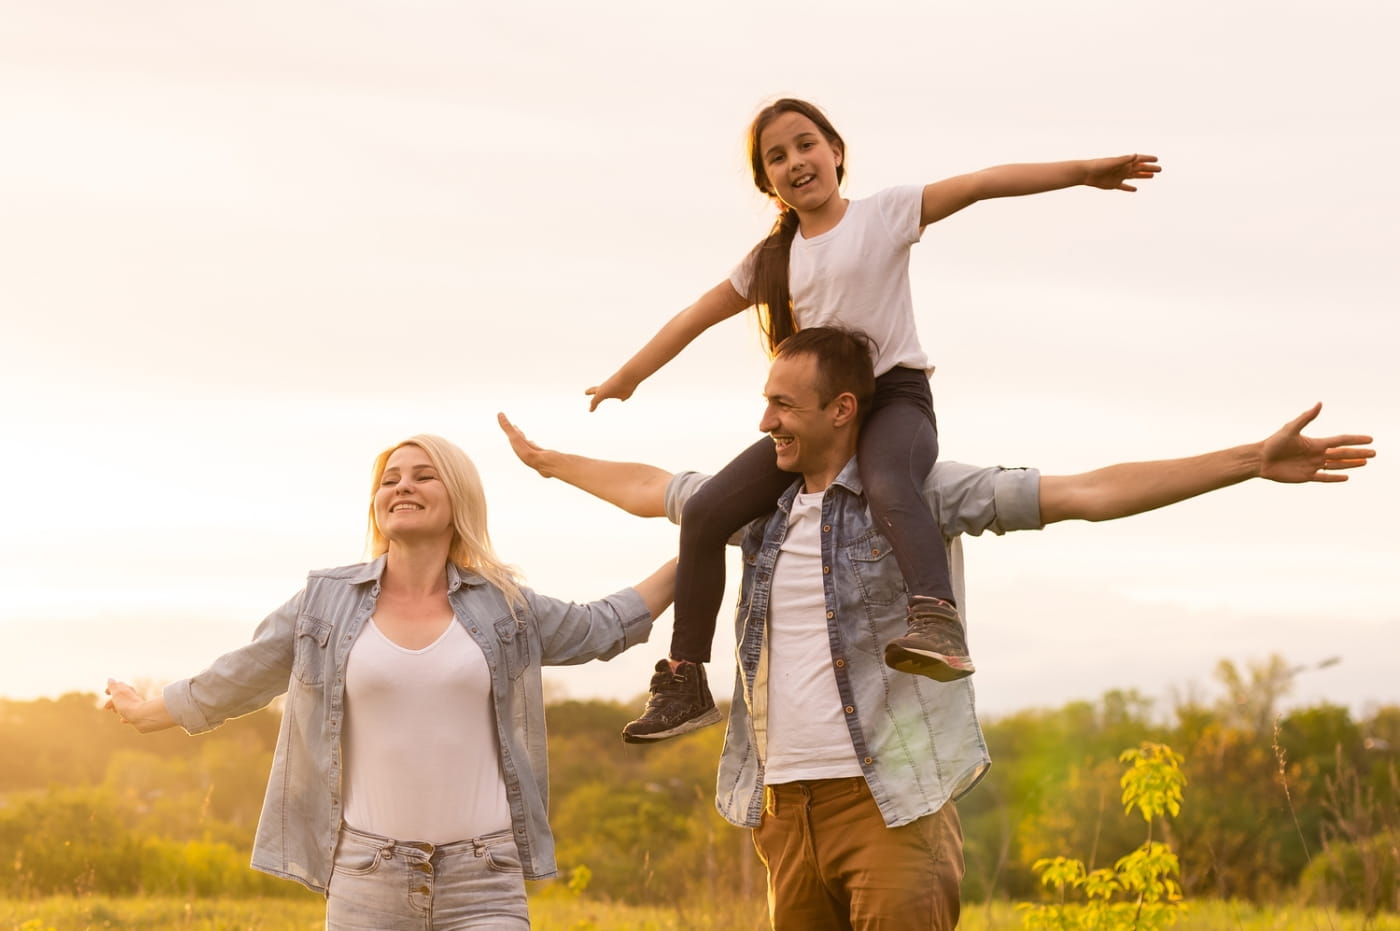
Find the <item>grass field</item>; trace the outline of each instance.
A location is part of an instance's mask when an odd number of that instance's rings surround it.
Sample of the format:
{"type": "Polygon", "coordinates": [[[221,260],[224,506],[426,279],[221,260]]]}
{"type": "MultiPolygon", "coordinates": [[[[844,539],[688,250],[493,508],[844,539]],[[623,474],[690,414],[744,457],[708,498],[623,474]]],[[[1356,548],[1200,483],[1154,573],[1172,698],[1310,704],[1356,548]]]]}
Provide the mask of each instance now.
{"type": "MultiPolygon", "coordinates": [[[[53,898],[30,901],[0,900],[0,931],[97,931],[101,929],[135,929],[197,931],[311,931],[324,927],[324,907],[320,899],[310,895],[304,898],[186,900],[166,898],[53,898]]],[[[730,904],[723,909],[680,913],[673,909],[627,907],[559,897],[538,897],[530,903],[536,931],[759,931],[767,927],[761,903],[730,904]]],[[[1191,910],[1176,927],[1180,931],[1400,931],[1400,916],[1389,914],[1367,921],[1362,916],[1319,909],[1260,908],[1240,903],[1205,901],[1191,903],[1191,910]]],[[[1009,903],[971,906],[965,909],[959,931],[1015,931],[1020,928],[1020,917],[1009,903]]]]}

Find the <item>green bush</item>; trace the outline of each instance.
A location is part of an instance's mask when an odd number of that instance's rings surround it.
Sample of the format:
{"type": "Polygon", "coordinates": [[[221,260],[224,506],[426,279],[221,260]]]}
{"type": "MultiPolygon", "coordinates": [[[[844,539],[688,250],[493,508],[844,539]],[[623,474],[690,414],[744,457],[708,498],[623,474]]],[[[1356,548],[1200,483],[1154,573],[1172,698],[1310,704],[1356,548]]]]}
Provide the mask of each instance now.
{"type": "Polygon", "coordinates": [[[1390,831],[1371,836],[1358,842],[1333,842],[1305,868],[1300,880],[1300,893],[1308,904],[1362,911],[1369,915],[1383,909],[1400,911],[1400,887],[1397,883],[1397,876],[1400,872],[1400,832],[1390,831]]]}
{"type": "Polygon", "coordinates": [[[249,867],[249,854],[225,843],[204,841],[176,842],[158,838],[147,838],[141,850],[141,893],[145,895],[190,897],[194,898],[229,897],[239,898],[296,895],[302,890],[296,884],[253,870],[249,867]]]}
{"type": "Polygon", "coordinates": [[[0,870],[0,888],[4,894],[21,897],[58,894],[119,894],[135,890],[139,873],[139,842],[122,821],[118,803],[108,791],[88,788],[63,788],[14,796],[0,812],[0,848],[12,853],[0,870]]]}
{"type": "Polygon", "coordinates": [[[1112,868],[1088,870],[1080,860],[1060,856],[1038,861],[1034,866],[1044,885],[1056,890],[1055,903],[1018,905],[1026,931],[1074,931],[1096,929],[1107,931],[1141,931],[1164,928],[1176,923],[1182,912],[1179,860],[1168,845],[1153,840],[1153,823],[1179,814],[1186,779],[1181,770],[1182,757],[1163,744],[1144,742],[1140,747],[1123,752],[1118,759],[1130,766],[1120,780],[1125,813],[1137,809],[1147,825],[1147,837],[1143,844],[1117,860],[1112,868]],[[1083,896],[1083,901],[1067,901],[1071,891],[1083,896]]]}

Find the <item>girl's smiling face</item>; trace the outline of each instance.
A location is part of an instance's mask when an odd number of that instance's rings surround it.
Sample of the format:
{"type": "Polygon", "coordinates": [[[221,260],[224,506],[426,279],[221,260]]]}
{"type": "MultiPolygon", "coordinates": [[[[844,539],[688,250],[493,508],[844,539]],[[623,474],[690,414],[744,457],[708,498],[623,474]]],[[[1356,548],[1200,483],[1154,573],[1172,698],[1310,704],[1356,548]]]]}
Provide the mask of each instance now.
{"type": "Polygon", "coordinates": [[[819,211],[835,200],[840,200],[838,169],[844,155],[839,142],[833,143],[813,120],[800,113],[789,111],[777,115],[762,129],[758,139],[758,150],[771,193],[800,214],[819,211]]]}

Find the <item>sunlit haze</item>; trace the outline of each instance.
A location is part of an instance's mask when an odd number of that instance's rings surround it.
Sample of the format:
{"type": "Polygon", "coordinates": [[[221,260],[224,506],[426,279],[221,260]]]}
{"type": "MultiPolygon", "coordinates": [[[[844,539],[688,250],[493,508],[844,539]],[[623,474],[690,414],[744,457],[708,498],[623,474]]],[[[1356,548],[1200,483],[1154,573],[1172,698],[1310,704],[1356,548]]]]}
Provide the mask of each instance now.
{"type": "MultiPolygon", "coordinates": [[[[1150,515],[967,541],[969,612],[979,706],[994,714],[1132,688],[1159,699],[1213,696],[1216,661],[1259,662],[1276,652],[1300,668],[1291,702],[1396,703],[1400,498],[1390,464],[1400,442],[1396,139],[1400,84],[1393,48],[1400,12],[1381,0],[1322,5],[1186,0],[1142,11],[1106,2],[776,4],[258,2],[221,5],[75,2],[7,3],[0,38],[0,386],[4,391],[0,694],[14,699],[101,689],[109,674],[153,685],[191,673],[238,644],[316,568],[362,559],[370,461],[381,448],[417,431],[445,434],[473,455],[486,481],[495,547],[540,592],[586,601],[638,580],[675,552],[675,527],[630,517],[518,464],[493,420],[504,409],[536,442],[598,456],[713,471],[755,438],[765,364],[750,316],[718,325],[627,400],[589,413],[583,390],[611,373],[669,317],[723,278],[772,221],[746,173],[743,130],[764,101],[790,93],[821,104],[847,141],[850,197],[1006,162],[1153,152],[1165,169],[1133,195],[1082,189],[978,205],[927,230],[911,264],[921,337],[932,358],[943,458],[1069,473],[1126,460],[1187,455],[1260,439],[1319,399],[1326,407],[1310,434],[1374,433],[1379,457],[1344,485],[1283,486],[1256,481],[1150,515]]],[[[635,698],[670,638],[669,612],[649,643],[614,661],[548,673],[553,696],[635,698]]],[[[727,696],[733,643],[724,619],[711,678],[727,696]]]]}

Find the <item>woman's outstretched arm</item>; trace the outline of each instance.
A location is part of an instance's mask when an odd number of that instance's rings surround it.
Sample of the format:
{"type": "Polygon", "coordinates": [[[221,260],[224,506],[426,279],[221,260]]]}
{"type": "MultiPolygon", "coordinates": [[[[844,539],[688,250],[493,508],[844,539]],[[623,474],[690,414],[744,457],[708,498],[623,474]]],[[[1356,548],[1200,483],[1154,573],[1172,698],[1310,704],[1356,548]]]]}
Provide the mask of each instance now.
{"type": "Polygon", "coordinates": [[[109,678],[105,692],[109,697],[103,707],[114,712],[123,723],[130,724],[140,733],[148,733],[176,726],[176,721],[169,711],[162,696],[149,699],[142,698],[130,684],[109,678]]]}
{"type": "Polygon", "coordinates": [[[557,478],[637,516],[644,517],[665,517],[665,492],[673,474],[656,467],[640,463],[601,460],[542,448],[528,439],[503,413],[498,413],[498,422],[509,440],[513,451],[522,462],[546,478],[557,478]]]}

